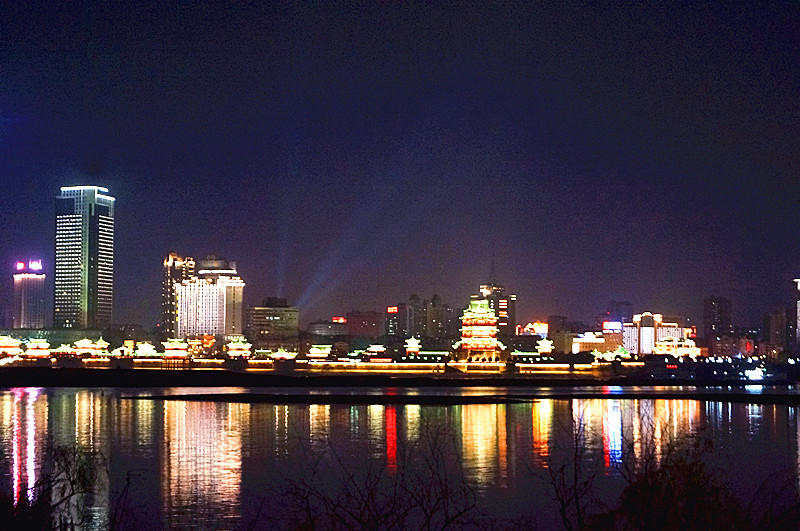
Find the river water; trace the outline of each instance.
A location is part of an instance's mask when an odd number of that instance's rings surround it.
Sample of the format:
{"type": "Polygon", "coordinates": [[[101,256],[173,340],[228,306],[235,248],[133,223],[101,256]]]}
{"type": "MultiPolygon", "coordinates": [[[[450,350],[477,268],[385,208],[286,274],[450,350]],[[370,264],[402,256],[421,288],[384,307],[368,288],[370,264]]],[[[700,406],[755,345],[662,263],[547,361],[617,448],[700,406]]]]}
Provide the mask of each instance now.
{"type": "MultiPolygon", "coordinates": [[[[409,468],[432,466],[422,456],[438,455],[457,464],[457,474],[448,476],[448,483],[463,483],[474,498],[481,518],[511,521],[524,518],[545,529],[559,526],[549,475],[572,451],[576,440],[583,471],[592,477],[595,501],[613,506],[625,485],[625,469],[633,461],[662,456],[670,441],[698,433],[713,442],[712,459],[725,483],[745,502],[773,495],[772,490],[798,488],[798,408],[794,406],[676,399],[664,400],[645,397],[651,388],[638,389],[644,399],[615,399],[611,388],[607,399],[538,399],[522,403],[433,405],[280,404],[148,399],[149,395],[173,395],[254,392],[237,388],[149,390],[141,393],[123,389],[17,388],[0,392],[0,492],[18,501],[35,496],[31,486],[47,474],[50,448],[70,448],[102,459],[102,472],[92,479],[91,494],[82,497],[82,527],[89,529],[119,528],[142,529],[266,529],[294,526],[297,485],[318,485],[332,497],[355,495],[341,488],[350,474],[368,472],[386,481],[408,472],[409,468]]],[[[526,389],[422,388],[418,389],[336,389],[336,394],[525,394],[526,389]]],[[[327,393],[312,389],[258,389],[258,393],[327,393]]],[[[768,391],[796,393],[793,388],[768,391]]]]}

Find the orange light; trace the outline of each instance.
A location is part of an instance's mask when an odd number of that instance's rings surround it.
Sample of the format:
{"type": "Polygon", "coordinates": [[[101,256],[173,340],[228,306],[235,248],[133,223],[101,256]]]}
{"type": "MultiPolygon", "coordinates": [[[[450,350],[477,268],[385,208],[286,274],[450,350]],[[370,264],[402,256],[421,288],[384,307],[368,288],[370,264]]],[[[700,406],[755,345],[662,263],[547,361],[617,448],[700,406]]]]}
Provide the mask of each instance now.
{"type": "Polygon", "coordinates": [[[399,312],[399,310],[397,306],[389,306],[391,307],[387,307],[387,313],[393,314],[399,312]]]}

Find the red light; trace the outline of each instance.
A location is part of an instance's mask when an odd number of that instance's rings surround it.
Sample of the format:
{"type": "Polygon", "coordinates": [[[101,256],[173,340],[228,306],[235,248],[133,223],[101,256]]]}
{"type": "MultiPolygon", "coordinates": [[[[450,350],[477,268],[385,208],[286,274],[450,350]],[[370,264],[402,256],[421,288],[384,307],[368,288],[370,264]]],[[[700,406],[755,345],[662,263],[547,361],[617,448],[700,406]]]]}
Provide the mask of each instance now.
{"type": "Polygon", "coordinates": [[[399,310],[397,306],[389,306],[391,307],[387,307],[387,313],[392,313],[390,314],[397,313],[398,313],[399,310]]]}
{"type": "Polygon", "coordinates": [[[20,271],[25,269],[25,263],[20,261],[19,260],[16,264],[16,270],[20,271]]]}
{"type": "Polygon", "coordinates": [[[335,323],[339,323],[342,324],[347,323],[347,319],[344,317],[338,316],[334,316],[336,317],[332,317],[331,321],[335,323]]]}

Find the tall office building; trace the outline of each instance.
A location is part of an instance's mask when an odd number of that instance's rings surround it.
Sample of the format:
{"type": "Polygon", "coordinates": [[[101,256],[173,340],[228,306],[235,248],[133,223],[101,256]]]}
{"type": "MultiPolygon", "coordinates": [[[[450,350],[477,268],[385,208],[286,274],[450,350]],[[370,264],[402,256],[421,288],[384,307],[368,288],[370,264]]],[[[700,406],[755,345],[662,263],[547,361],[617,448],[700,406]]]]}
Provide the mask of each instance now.
{"type": "Polygon", "coordinates": [[[507,337],[516,334],[516,318],[515,314],[516,300],[516,294],[507,294],[503,286],[493,283],[480,286],[480,293],[476,295],[472,295],[470,299],[477,300],[484,299],[488,301],[490,310],[493,310],[498,318],[498,336],[503,337],[507,337]]]}
{"type": "Polygon", "coordinates": [[[704,299],[704,315],[703,338],[707,346],[711,345],[715,339],[721,339],[723,336],[732,334],[731,325],[731,303],[729,299],[723,297],[709,296],[704,299]]]}
{"type": "Polygon", "coordinates": [[[14,301],[12,323],[13,328],[41,329],[45,327],[46,295],[46,288],[45,283],[46,275],[42,273],[42,260],[30,260],[26,263],[22,261],[17,262],[15,268],[16,272],[13,276],[13,297],[14,301]]]}
{"type": "Polygon", "coordinates": [[[182,257],[172,251],[164,260],[162,274],[161,319],[159,327],[159,332],[163,339],[168,339],[176,336],[177,308],[177,300],[175,288],[175,284],[179,284],[195,275],[195,260],[191,257],[182,257]]]}
{"type": "Polygon", "coordinates": [[[111,324],[113,312],[114,226],[114,215],[115,199],[109,195],[106,188],[94,186],[61,187],[61,194],[56,197],[55,262],[55,284],[53,324],[57,328],[82,328],[99,329],[111,324]]]}

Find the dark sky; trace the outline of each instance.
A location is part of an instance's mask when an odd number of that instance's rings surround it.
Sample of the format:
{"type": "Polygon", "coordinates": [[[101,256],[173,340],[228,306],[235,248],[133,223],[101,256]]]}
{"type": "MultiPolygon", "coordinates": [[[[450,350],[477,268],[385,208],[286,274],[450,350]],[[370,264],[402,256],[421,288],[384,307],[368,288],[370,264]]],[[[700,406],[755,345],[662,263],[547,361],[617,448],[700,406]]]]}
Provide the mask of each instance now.
{"type": "MultiPolygon", "coordinates": [[[[704,295],[731,297],[737,322],[756,325],[762,313],[790,300],[793,278],[800,275],[800,109],[800,3],[618,7],[606,5],[519,2],[459,4],[368,2],[361,4],[255,2],[237,6],[95,4],[63,5],[8,3],[0,11],[0,235],[0,255],[9,268],[18,257],[42,255],[52,264],[54,197],[62,185],[99,184],[116,196],[116,321],[154,324],[157,318],[161,261],[170,250],[200,257],[212,251],[237,262],[251,303],[282,294],[301,307],[304,322],[354,309],[380,310],[415,293],[460,306],[488,277],[493,260],[498,281],[518,294],[518,319],[527,321],[557,313],[588,321],[612,299],[631,300],[635,310],[700,317],[704,295]]],[[[11,273],[1,293],[8,297],[11,273]]]]}

